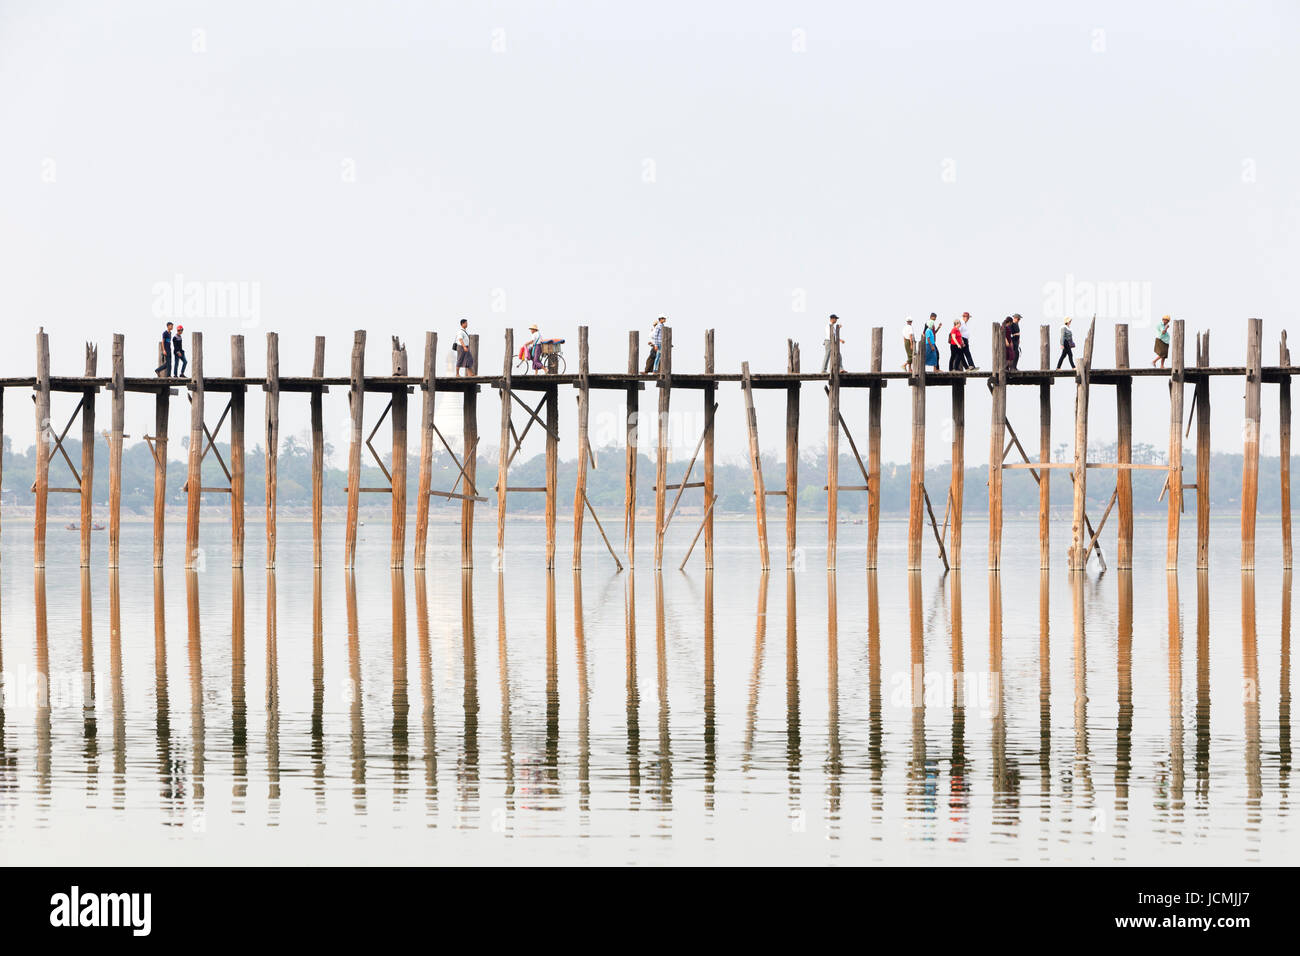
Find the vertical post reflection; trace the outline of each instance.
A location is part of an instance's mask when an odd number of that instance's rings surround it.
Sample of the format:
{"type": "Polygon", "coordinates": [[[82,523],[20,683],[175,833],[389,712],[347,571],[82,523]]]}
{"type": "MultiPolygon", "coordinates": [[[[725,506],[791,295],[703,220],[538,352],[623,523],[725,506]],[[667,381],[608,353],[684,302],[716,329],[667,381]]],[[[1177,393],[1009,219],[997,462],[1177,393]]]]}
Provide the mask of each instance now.
{"type": "Polygon", "coordinates": [[[950,590],[951,611],[950,618],[952,685],[952,729],[949,800],[949,814],[954,826],[950,842],[964,842],[968,839],[969,789],[964,734],[966,716],[963,619],[962,606],[962,572],[958,569],[950,573],[950,590]]]}
{"type": "Polygon", "coordinates": [[[392,735],[394,787],[393,792],[394,806],[399,807],[404,803],[407,791],[409,754],[409,708],[407,662],[407,633],[405,579],[402,568],[393,568],[391,573],[392,663],[393,686],[392,693],[392,735]]]}
{"type": "Polygon", "coordinates": [[[1283,582],[1280,651],[1279,726],[1279,787],[1281,795],[1281,805],[1286,808],[1291,756],[1290,723],[1290,649],[1292,593],[1292,572],[1289,568],[1283,571],[1283,582]]]}
{"type": "Polygon", "coordinates": [[[170,706],[167,671],[167,657],[165,631],[165,582],[162,567],[154,567],[153,572],[154,643],[155,665],[155,728],[160,794],[164,815],[168,824],[175,825],[180,821],[174,819],[178,812],[183,812],[181,786],[172,752],[170,720],[170,706]]]}
{"type": "Polygon", "coordinates": [[[1038,760],[1039,768],[1040,822],[1044,836],[1040,840],[1040,844],[1045,844],[1051,819],[1051,802],[1052,790],[1051,767],[1052,730],[1051,715],[1051,652],[1050,629],[1050,572],[1044,569],[1040,571],[1039,592],[1039,743],[1038,760]]]}
{"type": "Polygon", "coordinates": [[[1000,573],[993,572],[988,575],[990,619],[989,640],[989,684],[992,721],[991,741],[993,784],[993,822],[995,826],[1017,827],[1019,822],[1019,770],[1015,760],[1007,756],[1007,725],[1005,707],[1003,647],[1003,600],[1000,573]]]}
{"type": "Polygon", "coordinates": [[[505,798],[507,815],[514,811],[515,782],[515,764],[512,735],[511,698],[506,620],[505,591],[504,575],[499,570],[497,582],[498,660],[501,707],[501,728],[503,760],[505,779],[505,798]]]}
{"type": "Polygon", "coordinates": [[[840,737],[839,718],[839,678],[837,580],[836,572],[827,572],[827,680],[828,696],[827,757],[825,770],[827,778],[827,825],[829,838],[837,840],[839,833],[842,791],[843,759],[840,737]]]}
{"type": "Polygon", "coordinates": [[[1177,573],[1169,572],[1167,576],[1168,616],[1168,671],[1170,707],[1170,750],[1166,802],[1162,808],[1172,817],[1175,825],[1181,822],[1184,800],[1185,771],[1184,766],[1184,727],[1182,685],[1182,626],[1177,573]]]}
{"type": "Polygon", "coordinates": [[[871,784],[872,825],[878,826],[883,822],[884,810],[884,797],[883,774],[884,770],[882,693],[881,678],[879,589],[877,570],[870,569],[867,576],[868,596],[868,746],[867,753],[871,784]]]}
{"type": "Polygon", "coordinates": [[[641,781],[639,715],[639,695],[637,669],[637,651],[635,573],[630,571],[625,580],[625,663],[627,747],[626,751],[630,804],[634,810],[639,806],[641,781]]]}
{"type": "Polygon", "coordinates": [[[1209,569],[1200,569],[1197,574],[1197,700],[1195,718],[1196,747],[1195,752],[1196,796],[1198,809],[1208,808],[1210,782],[1210,716],[1211,718],[1209,644],[1210,628],[1209,569]]]}
{"type": "Polygon", "coordinates": [[[80,574],[82,667],[81,680],[81,697],[87,794],[96,792],[98,780],[98,750],[93,649],[93,621],[90,571],[89,567],[81,567],[80,574]]]}
{"type": "Polygon", "coordinates": [[[906,802],[909,822],[917,821],[925,824],[923,840],[932,840],[933,815],[935,810],[935,798],[927,767],[925,727],[924,623],[922,601],[922,577],[917,570],[908,573],[910,638],[911,752],[907,773],[906,802]]]}
{"type": "Polygon", "coordinates": [[[266,708],[268,811],[270,825],[277,825],[281,794],[280,767],[278,660],[278,609],[276,573],[273,568],[265,571],[266,583],[266,708]]]}
{"type": "Polygon", "coordinates": [[[461,578],[462,649],[463,685],[463,743],[457,775],[459,792],[457,814],[462,826],[467,826],[473,810],[477,807],[479,792],[479,764],[480,758],[478,734],[479,702],[477,690],[476,647],[473,600],[473,569],[463,568],[461,578]]]}
{"type": "Polygon", "coordinates": [[[714,808],[716,777],[716,700],[714,642],[714,571],[711,566],[705,570],[704,599],[704,799],[706,813],[711,815],[714,808]]]}
{"type": "Polygon", "coordinates": [[[317,812],[325,809],[326,773],[324,751],[324,695],[323,616],[323,569],[316,566],[313,576],[312,712],[311,717],[311,742],[310,751],[313,770],[313,787],[317,812]]]}
{"type": "Polygon", "coordinates": [[[578,759],[579,807],[585,825],[589,823],[590,799],[590,754],[588,662],[586,653],[584,613],[581,572],[575,569],[573,576],[574,629],[578,687],[578,759]]]}
{"type": "Polygon", "coordinates": [[[754,653],[750,681],[745,736],[742,751],[742,770],[746,773],[751,772],[757,717],[757,712],[766,634],[767,620],[766,612],[768,592],[769,572],[764,570],[760,576],[756,617],[754,653]]]}
{"type": "Polygon", "coordinates": [[[191,769],[193,804],[192,811],[198,819],[202,817],[205,800],[205,745],[206,731],[204,719],[204,706],[200,606],[197,570],[189,569],[185,571],[188,633],[187,645],[191,699],[191,730],[192,742],[191,753],[192,765],[191,769]]]}
{"type": "Polygon", "coordinates": [[[1252,853],[1257,854],[1261,816],[1262,790],[1260,716],[1255,581],[1254,572],[1244,572],[1241,579],[1242,605],[1242,634],[1244,725],[1245,732],[1244,745],[1246,787],[1247,831],[1252,837],[1252,853]]]}
{"type": "Polygon", "coordinates": [[[110,640],[110,680],[113,721],[113,742],[114,766],[113,803],[115,809],[123,810],[125,803],[126,777],[126,722],[122,656],[120,582],[117,568],[110,568],[109,582],[110,640]]]}
{"type": "Polygon", "coordinates": [[[1095,809],[1091,769],[1091,759],[1087,720],[1087,646],[1086,642],[1085,575],[1081,572],[1072,572],[1070,576],[1073,626],[1074,730],[1074,745],[1073,780],[1077,785],[1072,794],[1078,806],[1087,812],[1089,820],[1094,817],[1095,809]]]}
{"type": "Polygon", "coordinates": [[[797,634],[795,576],[793,570],[786,571],[786,746],[789,810],[792,815],[799,813],[801,792],[800,782],[801,766],[801,752],[797,634]]]}
{"type": "Polygon", "coordinates": [[[349,666],[351,767],[352,773],[354,808],[359,815],[366,811],[366,760],[364,726],[362,672],[360,656],[356,580],[354,572],[351,568],[345,570],[345,593],[349,666]]]}
{"type": "MultiPolygon", "coordinates": [[[[667,672],[666,632],[663,580],[662,574],[657,572],[655,576],[656,598],[656,650],[658,705],[657,787],[654,792],[662,808],[670,808],[672,800],[672,757],[667,672]]],[[[670,822],[670,818],[666,816],[661,819],[664,826],[670,822]]]]}
{"type": "Polygon", "coordinates": [[[51,798],[52,740],[50,695],[51,691],[48,633],[47,600],[45,568],[35,570],[34,591],[35,647],[37,686],[35,714],[37,821],[39,825],[45,825],[48,821],[51,798]]]}
{"type": "Polygon", "coordinates": [[[546,589],[546,730],[543,766],[544,770],[544,782],[543,791],[546,795],[554,797],[559,793],[559,726],[560,704],[558,686],[558,676],[555,575],[553,569],[548,569],[546,589]]]}
{"type": "Polygon", "coordinates": [[[242,568],[232,568],[232,668],[231,672],[232,724],[232,742],[231,747],[233,768],[232,809],[235,814],[244,812],[243,803],[247,794],[248,769],[247,735],[245,630],[245,596],[243,572],[242,568]]]}
{"type": "Polygon", "coordinates": [[[1115,770],[1115,796],[1116,832],[1122,836],[1125,828],[1121,825],[1127,820],[1129,778],[1131,770],[1132,733],[1133,717],[1132,684],[1133,590],[1132,569],[1119,569],[1118,576],[1117,691],[1118,695],[1115,770]]]}
{"type": "Polygon", "coordinates": [[[426,571],[422,568],[415,570],[415,589],[418,650],[420,669],[420,686],[422,705],[422,722],[425,774],[426,813],[431,819],[436,816],[437,802],[437,776],[436,731],[427,584],[426,571]]]}

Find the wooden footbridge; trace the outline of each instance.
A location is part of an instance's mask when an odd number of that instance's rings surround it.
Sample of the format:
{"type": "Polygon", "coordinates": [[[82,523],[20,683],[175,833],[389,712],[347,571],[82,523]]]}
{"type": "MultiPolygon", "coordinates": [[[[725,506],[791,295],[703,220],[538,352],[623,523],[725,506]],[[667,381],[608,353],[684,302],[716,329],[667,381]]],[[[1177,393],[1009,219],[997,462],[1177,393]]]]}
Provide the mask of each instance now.
{"type": "MultiPolygon", "coordinates": [[[[387,466],[371,443],[385,421],[390,424],[393,463],[408,460],[408,398],[418,390],[421,400],[418,485],[415,503],[414,568],[425,568],[430,498],[461,501],[461,566],[472,567],[475,506],[489,500],[477,471],[478,395],[485,386],[498,391],[501,412],[496,497],[498,554],[505,550],[507,503],[513,493],[545,494],[546,566],[555,567],[558,506],[558,389],[574,388],[578,404],[577,478],[573,494],[573,567],[581,568],[587,514],[616,564],[635,566],[639,396],[648,383],[657,388],[654,568],[662,568],[665,535],[687,490],[703,490],[702,517],[682,568],[702,535],[705,567],[713,566],[714,428],[719,386],[738,382],[745,404],[759,552],[763,568],[771,566],[766,523],[768,497],[784,497],[787,568],[795,564],[801,385],[821,382],[827,399],[827,567],[836,568],[840,492],[867,494],[867,568],[877,568],[880,507],[882,389],[894,382],[910,387],[912,400],[908,569],[920,570],[925,540],[932,534],[945,568],[962,564],[966,383],[980,379],[991,392],[990,468],[988,568],[1001,567],[1004,470],[1029,470],[1038,482],[1041,567],[1050,566],[1051,472],[1068,470],[1073,503],[1068,566],[1084,569],[1112,512],[1118,514],[1118,567],[1133,566],[1132,470],[1166,471],[1168,568],[1176,568],[1185,490],[1209,488],[1210,378],[1237,377],[1245,384],[1241,567],[1254,570],[1262,386],[1275,383],[1280,390],[1283,563],[1291,568],[1290,478],[1291,360],[1283,332],[1277,366],[1262,365],[1262,320],[1249,319],[1245,367],[1210,366],[1208,332],[1198,335],[1194,366],[1185,364],[1184,322],[1172,322],[1169,368],[1129,367],[1128,326],[1115,326],[1115,369],[1093,369],[1094,322],[1076,370],[1052,370],[1049,329],[1041,328],[1040,369],[1007,369],[1000,325],[992,325],[992,369],[960,372],[883,371],[883,329],[873,328],[870,372],[843,371],[836,342],[824,373],[801,372],[799,346],[788,342],[785,373],[716,372],[712,330],[705,332],[703,373],[674,373],[672,331],[664,327],[661,365],[653,375],[638,372],[639,334],[629,332],[627,372],[595,375],[588,368],[588,329],[579,328],[577,372],[515,376],[513,334],[507,329],[501,375],[436,376],[437,334],[426,332],[422,373],[412,375],[405,345],[393,336],[391,376],[365,376],[366,332],[356,331],[346,378],[325,375],[325,339],[316,336],[312,376],[280,376],[278,333],[266,333],[266,375],[248,376],[243,335],[231,335],[230,375],[207,375],[202,332],[191,335],[192,373],[189,378],[126,377],[124,335],[113,335],[110,376],[99,376],[97,346],[87,344],[83,375],[52,376],[48,334],[37,333],[35,378],[0,378],[0,431],[6,389],[32,388],[37,427],[34,566],[45,567],[49,494],[77,494],[81,502],[80,565],[89,566],[96,404],[101,391],[109,396],[109,565],[118,566],[126,394],[153,394],[156,421],[148,442],[154,458],[153,560],[162,567],[170,400],[186,389],[191,407],[185,494],[187,498],[186,568],[193,567],[200,545],[200,497],[207,492],[231,495],[232,565],[243,568],[246,398],[250,387],[264,392],[267,566],[276,564],[276,471],[281,393],[306,394],[311,416],[313,563],[321,567],[324,460],[322,397],[331,387],[347,387],[351,413],[344,564],[354,567],[361,493],[388,494],[392,505],[391,565],[406,565],[407,468],[387,466]],[[587,432],[591,389],[623,391],[626,398],[626,448],[622,559],[587,497],[588,471],[596,462],[587,432]],[[1133,383],[1141,377],[1169,380],[1169,456],[1167,465],[1132,463],[1133,383]],[[930,387],[951,393],[952,471],[941,528],[924,482],[926,410],[930,387]],[[753,390],[786,390],[784,488],[765,487],[753,390]],[[671,486],[667,480],[669,411],[675,390],[701,392],[704,424],[683,479],[671,486]],[[1117,388],[1118,461],[1088,461],[1089,390],[1102,385],[1117,388]],[[1072,377],[1075,385],[1074,457],[1071,463],[1050,462],[1052,385],[1072,377]],[[1037,387],[1040,401],[1038,458],[1032,458],[1007,418],[1007,388],[1037,387]],[[510,467],[534,424],[545,434],[545,484],[533,487],[511,486],[510,467]],[[462,457],[434,423],[438,393],[462,394],[462,457]],[[1116,470],[1118,479],[1107,509],[1095,523],[1085,510],[1087,475],[1094,469],[1116,470]],[[844,389],[867,391],[867,434],[865,462],[846,420],[844,389]],[[1182,466],[1184,390],[1193,386],[1192,413],[1196,427],[1197,475],[1187,483],[1182,466]],[[444,448],[459,470],[450,489],[432,488],[434,445],[444,448]],[[51,395],[57,391],[81,397],[61,431],[51,417],[51,395]],[[380,487],[361,487],[362,462],[368,450],[387,479],[380,487]],[[69,487],[49,486],[50,464],[56,454],[64,458],[75,480],[69,487]],[[82,438],[79,469],[61,444],[79,418],[82,438]],[[215,454],[227,483],[203,487],[202,464],[215,454]],[[860,474],[840,484],[841,436],[860,474]],[[367,396],[387,404],[366,431],[367,396]],[[207,405],[213,395],[225,404],[210,426],[207,405]],[[229,443],[229,462],[216,446],[224,427],[229,443]]],[[[1199,492],[1197,498],[1197,567],[1208,567],[1209,496],[1199,492]]],[[[478,358],[478,335],[470,350],[478,358]]]]}

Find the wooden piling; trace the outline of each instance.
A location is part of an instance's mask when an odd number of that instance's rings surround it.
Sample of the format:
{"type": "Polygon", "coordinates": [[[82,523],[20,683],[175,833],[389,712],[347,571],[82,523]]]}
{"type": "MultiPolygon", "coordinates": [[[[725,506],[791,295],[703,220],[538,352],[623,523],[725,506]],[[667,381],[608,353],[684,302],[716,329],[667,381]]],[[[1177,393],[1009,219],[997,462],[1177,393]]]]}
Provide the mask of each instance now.
{"type": "Polygon", "coordinates": [[[266,569],[275,569],[277,553],[277,498],[279,431],[279,369],[278,332],[267,332],[267,353],[265,395],[265,496],[266,569]]]}
{"type": "MultiPolygon", "coordinates": [[[[95,434],[94,429],[96,388],[88,387],[82,390],[81,416],[82,428],[80,499],[80,568],[90,568],[91,531],[93,522],[93,487],[95,434]]],[[[97,347],[91,343],[85,343],[85,378],[94,379],[97,373],[97,347]]]]}
{"type": "MultiPolygon", "coordinates": [[[[838,472],[839,459],[841,364],[840,343],[838,334],[832,334],[829,339],[830,345],[828,384],[827,478],[827,570],[837,570],[838,494],[839,487],[838,472]]],[[[765,560],[764,569],[768,566],[765,560]]]]}
{"type": "Polygon", "coordinates": [[[358,527],[363,433],[364,389],[364,366],[366,333],[363,329],[354,332],[354,344],[351,357],[349,398],[351,422],[349,452],[344,567],[348,570],[354,569],[358,527]]]}
{"type": "Polygon", "coordinates": [[[512,454],[512,377],[514,356],[513,329],[507,328],[504,333],[504,355],[501,384],[499,389],[501,404],[501,417],[497,485],[497,525],[496,558],[498,570],[504,567],[505,530],[508,483],[508,469],[512,454]]]}
{"type": "Polygon", "coordinates": [[[35,497],[34,538],[34,568],[44,570],[46,562],[47,515],[49,487],[49,465],[54,437],[53,424],[51,420],[50,368],[49,337],[42,329],[36,336],[37,351],[35,396],[36,438],[35,482],[33,488],[35,497]]]}
{"type": "Polygon", "coordinates": [[[1006,363],[1004,339],[1000,323],[993,322],[992,327],[991,375],[989,382],[992,398],[988,475],[989,501],[989,543],[988,566],[990,571],[1000,571],[1003,517],[1003,462],[1006,424],[1006,363]]]}
{"type": "MultiPolygon", "coordinates": [[[[1050,480],[1052,468],[1044,468],[1039,470],[1039,524],[1040,570],[1049,569],[1051,562],[1050,532],[1051,518],[1051,497],[1050,480]]],[[[1045,464],[1051,462],[1051,380],[1044,378],[1039,387],[1040,432],[1039,449],[1039,461],[1045,464]]],[[[1044,371],[1050,371],[1052,367],[1051,360],[1052,348],[1050,327],[1043,324],[1040,328],[1040,365],[1044,371]]]]}
{"type": "MultiPolygon", "coordinates": [[[[635,542],[637,490],[639,392],[638,383],[632,382],[625,392],[625,485],[624,518],[624,549],[629,569],[635,569],[635,542]]],[[[628,375],[636,375],[639,371],[639,332],[629,331],[628,375]]]]}
{"type": "MultiPolygon", "coordinates": [[[[1133,504],[1131,471],[1125,468],[1116,470],[1118,517],[1117,565],[1120,570],[1131,570],[1133,566],[1132,556],[1133,542],[1133,504]]],[[[1119,464],[1132,464],[1132,377],[1123,375],[1116,383],[1117,433],[1117,456],[1119,464]]],[[[1129,369],[1129,327],[1125,324],[1118,324],[1115,329],[1115,364],[1117,369],[1129,369]]]]}
{"type": "Polygon", "coordinates": [[[951,472],[950,478],[949,505],[951,516],[951,535],[948,555],[950,568],[957,571],[961,570],[961,561],[964,499],[965,406],[965,379],[958,379],[953,382],[951,398],[952,429],[951,472]]]}
{"type": "MultiPolygon", "coordinates": [[[[231,504],[232,568],[244,568],[245,523],[244,510],[245,474],[245,385],[236,384],[232,386],[230,400],[231,504]]],[[[232,363],[232,379],[243,379],[246,375],[245,344],[243,335],[231,335],[232,363]]]]}
{"type": "Polygon", "coordinates": [[[1182,462],[1184,390],[1185,374],[1185,323],[1182,319],[1173,321],[1171,338],[1170,417],[1167,542],[1167,570],[1176,570],[1178,566],[1181,516],[1183,505],[1183,479],[1182,462]]]}
{"type": "Polygon", "coordinates": [[[186,485],[187,507],[185,568],[192,571],[199,562],[199,529],[202,482],[201,468],[205,441],[204,406],[203,332],[195,332],[191,339],[191,349],[193,356],[190,387],[191,417],[186,485]]]}
{"type": "Polygon", "coordinates": [[[545,415],[546,435],[545,462],[545,477],[546,569],[554,570],[557,537],[558,436],[559,421],[558,412],[558,389],[556,385],[548,385],[546,391],[545,415]]]}
{"type": "Polygon", "coordinates": [[[656,517],[654,571],[662,570],[665,525],[665,497],[666,493],[672,350],[671,345],[671,329],[666,326],[662,329],[661,354],[659,365],[659,381],[656,462],[655,505],[656,517]]]}
{"type": "MultiPolygon", "coordinates": [[[[167,474],[170,389],[160,387],[155,393],[155,420],[153,442],[154,476],[153,495],[153,568],[163,568],[166,509],[166,480],[167,474]]],[[[121,485],[120,468],[111,468],[115,442],[120,457],[120,431],[115,427],[110,442],[110,532],[112,525],[114,512],[120,513],[120,489],[121,485]],[[114,496],[114,485],[118,492],[114,496]],[[118,472],[115,480],[114,471],[118,472]]],[[[110,567],[114,566],[114,539],[110,533],[110,567]]]]}
{"type": "Polygon", "coordinates": [[[1086,485],[1089,395],[1095,327],[1095,319],[1085,341],[1084,354],[1076,369],[1076,379],[1074,477],[1072,525],[1072,542],[1069,555],[1069,570],[1082,571],[1086,568],[1088,536],[1086,526],[1086,485]]]}
{"type": "Polygon", "coordinates": [[[1280,364],[1284,371],[1279,387],[1279,423],[1282,542],[1282,566],[1284,570],[1292,570],[1291,481],[1290,458],[1292,417],[1291,412],[1291,383],[1289,370],[1291,363],[1287,341],[1287,333],[1282,331],[1280,346],[1280,364]]]}
{"type": "MultiPolygon", "coordinates": [[[[705,546],[704,562],[706,571],[714,569],[714,513],[712,507],[715,491],[715,450],[714,431],[716,408],[716,383],[710,380],[703,389],[704,415],[704,490],[704,509],[703,526],[705,546]]],[[[713,375],[715,370],[715,341],[713,328],[705,331],[705,350],[704,355],[706,375],[713,375]]]]}
{"type": "MultiPolygon", "coordinates": [[[[870,571],[878,568],[878,546],[881,504],[880,484],[882,451],[881,446],[882,386],[880,379],[875,379],[869,387],[868,410],[868,515],[867,567],[870,571]]],[[[883,360],[883,329],[875,326],[872,330],[872,348],[871,369],[873,373],[881,373],[883,360]]]]}
{"type": "Polygon", "coordinates": [[[922,359],[920,363],[913,362],[914,369],[911,378],[911,448],[909,478],[909,512],[907,558],[907,570],[918,571],[922,569],[922,549],[925,509],[925,442],[926,420],[926,377],[928,369],[924,358],[925,347],[922,341],[922,359]]]}
{"type": "MultiPolygon", "coordinates": [[[[1197,377],[1193,403],[1196,409],[1197,449],[1196,453],[1197,475],[1196,491],[1197,495],[1197,570],[1209,569],[1210,497],[1210,479],[1211,452],[1210,448],[1211,410],[1208,377],[1203,374],[1197,377]]],[[[1197,336],[1197,367],[1203,369],[1209,367],[1210,335],[1208,331],[1197,336]]],[[[1120,473],[1126,477],[1128,473],[1120,473]]]]}
{"type": "MultiPolygon", "coordinates": [[[[473,541],[475,502],[473,489],[477,487],[477,448],[479,439],[477,417],[477,398],[479,386],[474,384],[463,391],[463,436],[464,472],[463,487],[465,496],[461,500],[462,507],[461,516],[462,546],[461,550],[462,570],[470,570],[474,567],[473,552],[473,541]]],[[[473,333],[470,337],[472,359],[477,364],[479,351],[479,336],[473,333]]]]}
{"type": "Polygon", "coordinates": [[[1244,433],[1244,444],[1241,515],[1242,545],[1241,570],[1254,572],[1255,568],[1256,531],[1260,445],[1262,371],[1262,319],[1252,318],[1248,320],[1244,433]]]}
{"type": "Polygon", "coordinates": [[[312,442],[311,457],[313,568],[321,568],[323,564],[323,482],[324,460],[323,411],[323,386],[320,382],[324,375],[325,336],[315,336],[312,377],[317,381],[313,386],[310,397],[310,415],[312,442]]]}
{"type": "Polygon", "coordinates": [[[755,410],[748,362],[743,362],[741,383],[744,399],[748,437],[751,469],[754,486],[756,524],[760,554],[760,565],[764,573],[770,569],[770,558],[768,542],[766,518],[766,492],[762,469],[755,410]]]}
{"type": "MultiPolygon", "coordinates": [[[[796,383],[786,388],[785,507],[786,547],[786,569],[791,570],[795,569],[797,546],[797,514],[799,449],[798,445],[800,404],[800,386],[796,383]]],[[[800,373],[800,357],[798,344],[789,339],[787,344],[788,352],[787,368],[789,373],[795,375],[800,373]]],[[[711,487],[706,489],[706,502],[714,500],[711,487]]]]}
{"type": "Polygon", "coordinates": [[[583,529],[586,506],[589,458],[591,454],[589,439],[589,378],[588,325],[578,327],[578,350],[579,354],[577,392],[578,430],[577,467],[573,511],[573,542],[572,569],[578,571],[582,569],[583,529]]]}
{"type": "Polygon", "coordinates": [[[419,572],[427,567],[428,524],[432,483],[432,464],[435,416],[437,333],[428,330],[425,334],[425,347],[422,380],[421,435],[416,510],[416,523],[413,567],[419,572]]]}
{"type": "MultiPolygon", "coordinates": [[[[406,538],[408,447],[408,395],[406,385],[397,385],[392,390],[390,470],[391,474],[391,530],[390,569],[404,569],[405,542],[406,538]]],[[[409,365],[406,347],[397,336],[392,336],[392,373],[394,377],[409,377],[409,365]]]]}

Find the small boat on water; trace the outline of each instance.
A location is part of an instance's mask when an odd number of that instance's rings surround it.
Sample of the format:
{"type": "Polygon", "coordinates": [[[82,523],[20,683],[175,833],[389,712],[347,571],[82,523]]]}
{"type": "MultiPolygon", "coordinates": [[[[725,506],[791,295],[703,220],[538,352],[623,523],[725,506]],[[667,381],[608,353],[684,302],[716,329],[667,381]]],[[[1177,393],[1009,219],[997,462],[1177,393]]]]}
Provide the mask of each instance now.
{"type": "MultiPolygon", "coordinates": [[[[100,531],[104,530],[106,526],[100,522],[93,522],[91,528],[92,531],[100,531]]],[[[65,526],[65,530],[76,531],[80,530],[80,525],[77,523],[69,523],[65,526]]]]}

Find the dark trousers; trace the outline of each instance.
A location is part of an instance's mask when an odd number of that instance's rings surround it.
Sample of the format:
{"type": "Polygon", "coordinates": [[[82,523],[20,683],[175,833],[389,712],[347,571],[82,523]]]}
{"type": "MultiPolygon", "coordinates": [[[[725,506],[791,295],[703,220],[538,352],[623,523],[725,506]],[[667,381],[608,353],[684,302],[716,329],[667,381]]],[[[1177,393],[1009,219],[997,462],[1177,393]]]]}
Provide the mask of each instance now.
{"type": "Polygon", "coordinates": [[[963,352],[961,348],[956,346],[950,346],[950,354],[948,366],[948,371],[959,371],[965,368],[963,352]]]}
{"type": "Polygon", "coordinates": [[[1066,345],[1062,347],[1062,351],[1056,367],[1057,369],[1061,368],[1064,361],[1068,359],[1072,369],[1076,367],[1073,357],[1073,345],[1066,345]]]}
{"type": "Polygon", "coordinates": [[[155,368],[155,374],[161,373],[165,373],[170,377],[173,361],[172,351],[169,345],[164,348],[163,364],[155,368]]]}
{"type": "Polygon", "coordinates": [[[968,342],[963,344],[962,349],[962,355],[966,367],[973,369],[975,367],[968,342]]]}
{"type": "Polygon", "coordinates": [[[173,366],[172,375],[176,377],[181,377],[186,374],[188,367],[188,360],[184,350],[175,350],[173,357],[173,366]]]}

